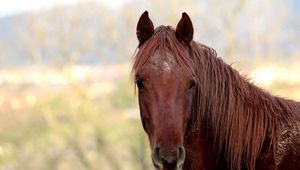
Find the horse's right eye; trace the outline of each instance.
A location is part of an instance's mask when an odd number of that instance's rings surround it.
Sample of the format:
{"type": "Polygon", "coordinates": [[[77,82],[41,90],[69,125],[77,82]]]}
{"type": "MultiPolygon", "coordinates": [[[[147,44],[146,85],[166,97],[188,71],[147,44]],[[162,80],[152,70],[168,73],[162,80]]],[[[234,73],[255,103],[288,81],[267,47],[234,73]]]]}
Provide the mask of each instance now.
{"type": "Polygon", "coordinates": [[[142,80],[138,80],[137,79],[136,84],[139,90],[144,89],[144,85],[142,80]]]}

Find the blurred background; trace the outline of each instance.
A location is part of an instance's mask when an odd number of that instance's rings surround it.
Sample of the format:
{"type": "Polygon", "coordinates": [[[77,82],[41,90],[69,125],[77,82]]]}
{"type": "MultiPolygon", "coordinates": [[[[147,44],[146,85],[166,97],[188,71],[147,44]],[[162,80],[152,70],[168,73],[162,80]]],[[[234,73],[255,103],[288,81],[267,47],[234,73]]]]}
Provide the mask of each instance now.
{"type": "Polygon", "coordinates": [[[255,0],[251,1],[241,0],[213,0],[209,1],[197,0],[148,1],[144,0],[33,0],[0,1],[0,170],[131,170],[152,169],[148,141],[140,123],[138,107],[134,89],[129,76],[131,63],[138,43],[135,34],[136,23],[143,11],[148,10],[155,27],[163,24],[175,27],[183,11],[187,12],[192,19],[195,29],[195,40],[214,48],[221,57],[257,85],[266,89],[275,95],[300,100],[300,0],[255,0]]]}

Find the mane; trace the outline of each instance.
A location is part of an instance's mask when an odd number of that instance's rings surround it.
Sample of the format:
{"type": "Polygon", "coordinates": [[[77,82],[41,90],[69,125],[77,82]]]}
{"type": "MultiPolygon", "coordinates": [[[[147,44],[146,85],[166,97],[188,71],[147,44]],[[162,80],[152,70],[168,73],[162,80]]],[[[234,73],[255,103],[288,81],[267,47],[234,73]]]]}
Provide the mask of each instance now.
{"type": "Polygon", "coordinates": [[[230,66],[224,63],[221,59],[217,57],[217,53],[212,48],[206,47],[195,42],[191,42],[191,53],[196,66],[196,73],[198,82],[198,90],[195,103],[196,106],[194,114],[194,120],[200,122],[205,121],[208,125],[212,135],[214,150],[217,156],[223,153],[230,169],[240,169],[244,166],[251,170],[255,168],[256,161],[260,154],[265,141],[268,141],[269,151],[274,153],[276,148],[273,144],[277,142],[277,138],[283,126],[300,120],[299,111],[300,107],[299,103],[270,95],[269,93],[260,88],[255,86],[230,66]]]}
{"type": "Polygon", "coordinates": [[[196,126],[190,126],[191,130],[200,128],[201,122],[205,122],[209,129],[208,134],[211,138],[216,159],[223,155],[227,162],[229,169],[238,170],[244,167],[251,170],[255,168],[256,161],[260,154],[265,141],[269,141],[269,152],[274,152],[275,146],[279,132],[282,126],[293,123],[293,121],[299,121],[300,117],[299,113],[300,107],[299,103],[270,95],[269,93],[251,84],[248,79],[241,76],[238,72],[218,58],[215,50],[211,48],[194,41],[191,42],[189,46],[182,45],[176,38],[174,29],[169,26],[161,26],[156,28],[152,37],[141,46],[136,53],[131,74],[135,76],[157,50],[161,51],[161,57],[165,56],[166,51],[171,51],[178,63],[187,73],[195,76],[197,83],[197,88],[193,103],[191,124],[196,126]]]}

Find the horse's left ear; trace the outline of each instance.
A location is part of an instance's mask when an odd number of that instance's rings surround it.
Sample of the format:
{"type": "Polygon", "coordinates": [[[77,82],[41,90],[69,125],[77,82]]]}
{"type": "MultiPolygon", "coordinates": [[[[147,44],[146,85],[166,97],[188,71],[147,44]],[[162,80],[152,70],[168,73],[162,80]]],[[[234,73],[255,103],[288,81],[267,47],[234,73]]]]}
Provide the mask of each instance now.
{"type": "Polygon", "coordinates": [[[187,43],[185,44],[189,45],[193,38],[193,35],[194,31],[192,22],[189,16],[184,12],[182,13],[182,17],[181,19],[177,25],[176,30],[176,36],[179,41],[182,42],[187,43]]]}

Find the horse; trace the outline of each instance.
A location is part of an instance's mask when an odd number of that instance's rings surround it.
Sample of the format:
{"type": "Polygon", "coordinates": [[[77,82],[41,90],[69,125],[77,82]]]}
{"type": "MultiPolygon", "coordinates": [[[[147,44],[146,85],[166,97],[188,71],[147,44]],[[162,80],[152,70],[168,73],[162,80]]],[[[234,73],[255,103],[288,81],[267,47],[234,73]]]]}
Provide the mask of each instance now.
{"type": "Polygon", "coordinates": [[[193,40],[194,30],[190,17],[184,12],[175,29],[170,26],[160,26],[155,28],[146,10],[140,17],[136,29],[136,35],[139,42],[132,67],[131,75],[136,85],[142,126],[148,137],[151,149],[151,156],[154,167],[160,170],[209,170],[213,169],[248,170],[296,170],[300,170],[300,103],[295,101],[272,95],[265,90],[256,86],[220,58],[214,49],[193,40]]]}

